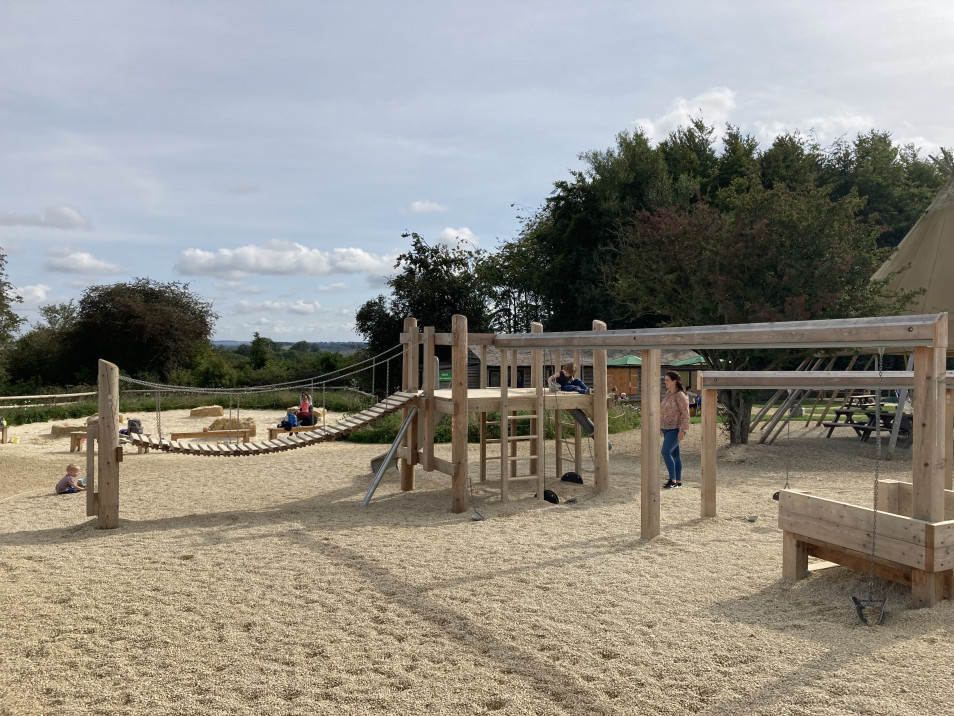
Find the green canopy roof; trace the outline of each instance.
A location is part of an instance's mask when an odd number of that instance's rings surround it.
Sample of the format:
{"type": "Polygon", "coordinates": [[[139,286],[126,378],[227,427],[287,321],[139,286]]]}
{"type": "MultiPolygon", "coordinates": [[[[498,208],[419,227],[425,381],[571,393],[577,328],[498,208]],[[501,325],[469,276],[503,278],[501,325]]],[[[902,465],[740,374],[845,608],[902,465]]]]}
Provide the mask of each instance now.
{"type": "Polygon", "coordinates": [[[706,364],[706,360],[701,356],[697,355],[671,364],[673,368],[674,367],[687,367],[697,365],[702,365],[706,364]]]}
{"type": "Polygon", "coordinates": [[[633,355],[627,355],[608,361],[607,362],[607,366],[641,366],[641,358],[633,355]]]}

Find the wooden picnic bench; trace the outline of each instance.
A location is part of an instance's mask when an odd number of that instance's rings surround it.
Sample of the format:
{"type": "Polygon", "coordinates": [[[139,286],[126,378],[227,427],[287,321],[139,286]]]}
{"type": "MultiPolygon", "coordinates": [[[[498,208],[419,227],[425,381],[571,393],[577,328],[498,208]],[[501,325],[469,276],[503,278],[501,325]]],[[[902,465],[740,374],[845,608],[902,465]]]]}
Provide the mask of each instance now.
{"type": "Polygon", "coordinates": [[[834,410],[835,416],[835,421],[823,422],[823,426],[830,428],[826,436],[829,439],[836,428],[847,427],[854,429],[858,436],[862,438],[864,430],[860,429],[868,425],[868,419],[866,414],[864,421],[855,421],[853,416],[857,413],[864,413],[863,410],[848,408],[843,408],[834,410]]]}
{"type": "Polygon", "coordinates": [[[81,431],[74,431],[70,432],[70,452],[82,451],[83,446],[83,442],[86,438],[87,434],[85,430],[81,431]]]}
{"type": "Polygon", "coordinates": [[[170,439],[174,441],[193,438],[236,438],[241,437],[243,443],[248,443],[250,439],[250,429],[235,429],[231,430],[213,430],[186,432],[178,432],[172,433],[170,439]]]}

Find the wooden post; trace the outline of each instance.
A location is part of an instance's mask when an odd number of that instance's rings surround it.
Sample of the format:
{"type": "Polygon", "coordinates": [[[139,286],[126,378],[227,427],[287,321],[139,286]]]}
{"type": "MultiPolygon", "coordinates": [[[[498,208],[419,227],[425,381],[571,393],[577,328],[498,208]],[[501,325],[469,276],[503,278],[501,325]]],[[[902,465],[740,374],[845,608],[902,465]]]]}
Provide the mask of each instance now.
{"type": "Polygon", "coordinates": [[[798,541],[794,535],[787,531],[783,531],[783,578],[797,580],[805,577],[808,569],[808,552],[806,543],[798,541]]]}
{"type": "MultiPolygon", "coordinates": [[[[418,388],[419,344],[420,337],[417,319],[409,317],[404,320],[404,333],[407,339],[404,344],[403,385],[403,390],[409,392],[416,392],[418,388]]],[[[408,430],[405,436],[405,457],[401,464],[401,490],[406,492],[414,489],[414,466],[417,460],[417,445],[418,441],[417,418],[415,418],[414,423],[408,430]]],[[[411,408],[403,408],[402,416],[405,421],[411,408]]]]}
{"type": "MultiPolygon", "coordinates": [[[[555,450],[555,463],[556,477],[559,478],[564,474],[563,465],[563,434],[562,415],[559,408],[554,408],[555,450]]],[[[554,373],[558,372],[561,364],[561,355],[558,349],[553,352],[554,364],[554,373]]]]}
{"type": "Polygon", "coordinates": [[[97,452],[98,446],[96,442],[98,435],[97,427],[98,423],[94,421],[87,424],[87,447],[86,464],[87,488],[86,492],[87,516],[97,516],[99,512],[98,504],[98,483],[96,477],[96,463],[95,456],[97,452]]]}
{"type": "Polygon", "coordinates": [[[509,442],[509,432],[510,422],[508,418],[509,413],[508,402],[508,375],[510,350],[500,348],[500,374],[501,378],[500,391],[500,463],[501,485],[501,502],[507,502],[509,495],[509,483],[511,462],[508,458],[510,453],[509,442]]]}
{"type": "MultiPolygon", "coordinates": [[[[487,412],[483,410],[480,414],[480,452],[479,481],[484,482],[487,478],[487,412]]],[[[487,387],[487,345],[482,343],[480,351],[480,369],[479,388],[483,389],[487,387]]]]}
{"type": "Polygon", "coordinates": [[[423,468],[427,471],[434,471],[434,449],[435,411],[435,385],[439,375],[439,369],[434,365],[437,361],[435,354],[435,329],[432,325],[423,328],[424,348],[424,397],[420,407],[419,414],[423,412],[422,428],[424,445],[423,468]]]}
{"type": "MultiPolygon", "coordinates": [[[[582,429],[578,422],[573,421],[574,437],[574,469],[579,475],[582,471],[582,429]]],[[[574,350],[574,362],[579,372],[578,376],[582,381],[582,373],[581,354],[580,350],[574,350]]]]}
{"type": "MultiPolygon", "coordinates": [[[[595,482],[595,488],[599,493],[609,488],[609,459],[608,416],[607,403],[608,387],[606,353],[606,349],[593,349],[593,356],[594,381],[593,389],[593,419],[594,425],[593,438],[594,442],[595,482]]],[[[595,319],[592,324],[592,331],[606,331],[606,323],[595,319]]]]}
{"type": "Polygon", "coordinates": [[[661,457],[659,444],[660,424],[660,408],[661,351],[657,348],[642,350],[641,376],[641,538],[650,539],[660,534],[660,461],[661,457]]]}
{"type": "Polygon", "coordinates": [[[452,423],[452,461],[454,465],[454,474],[452,480],[452,511],[457,514],[468,510],[467,482],[468,474],[468,389],[467,385],[468,325],[466,316],[455,314],[452,318],[453,345],[452,350],[452,377],[451,384],[453,408],[452,423]]]}
{"type": "Polygon", "coordinates": [[[698,389],[702,397],[701,448],[702,495],[701,508],[701,514],[702,518],[715,517],[717,513],[716,486],[717,418],[717,390],[705,388],[704,372],[699,377],[698,389]]]}
{"type": "Polygon", "coordinates": [[[945,468],[945,489],[950,490],[954,489],[954,480],[952,480],[952,476],[954,469],[954,389],[949,389],[945,391],[945,428],[942,443],[944,452],[945,468]]]}
{"type": "MultiPolygon", "coordinates": [[[[538,494],[543,498],[545,461],[544,456],[545,442],[544,399],[543,394],[545,382],[545,376],[543,376],[543,350],[535,348],[531,352],[531,379],[530,386],[536,389],[535,416],[530,421],[530,434],[536,436],[531,443],[531,452],[535,457],[530,460],[529,473],[538,476],[538,494]]],[[[543,332],[543,323],[531,322],[531,332],[538,334],[543,332]]]]}
{"type": "Polygon", "coordinates": [[[104,360],[98,361],[98,416],[97,427],[99,447],[98,474],[98,526],[102,529],[112,529],[119,526],[119,465],[122,449],[118,441],[119,371],[117,366],[104,360]]]}

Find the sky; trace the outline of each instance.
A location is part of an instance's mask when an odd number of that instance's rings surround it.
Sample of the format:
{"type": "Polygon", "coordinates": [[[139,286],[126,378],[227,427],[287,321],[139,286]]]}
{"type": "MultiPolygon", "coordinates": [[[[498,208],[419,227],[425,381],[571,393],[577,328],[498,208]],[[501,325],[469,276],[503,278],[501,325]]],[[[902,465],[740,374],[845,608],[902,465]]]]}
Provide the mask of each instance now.
{"type": "Polygon", "coordinates": [[[320,0],[0,0],[0,252],[7,255],[6,277],[24,300],[13,308],[33,326],[41,320],[38,307],[79,299],[87,287],[143,279],[186,283],[219,314],[214,339],[249,341],[255,332],[277,341],[361,341],[353,326],[356,309],[387,290],[397,256],[410,247],[405,232],[416,232],[429,242],[466,243],[490,251],[520,234],[519,216],[540,207],[556,183],[582,167],[580,153],[612,147],[619,132],[641,130],[656,143],[697,115],[720,130],[729,122],[767,146],[782,132],[813,132],[822,146],[873,129],[890,131],[896,143],[913,143],[928,155],[954,142],[954,2],[807,0],[801,2],[608,0],[432,0],[327,2],[320,0]]]}

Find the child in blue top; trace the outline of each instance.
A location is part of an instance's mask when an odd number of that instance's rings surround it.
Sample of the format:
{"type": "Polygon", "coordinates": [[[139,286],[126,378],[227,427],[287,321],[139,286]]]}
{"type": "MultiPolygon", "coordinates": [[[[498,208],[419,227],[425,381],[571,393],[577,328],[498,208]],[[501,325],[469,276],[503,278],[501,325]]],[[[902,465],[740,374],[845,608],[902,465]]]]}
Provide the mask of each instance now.
{"type": "Polygon", "coordinates": [[[575,392],[584,394],[588,393],[588,387],[580,380],[575,377],[576,368],[574,362],[564,363],[559,372],[548,379],[549,384],[555,382],[560,386],[560,390],[566,392],[575,392]]]}

